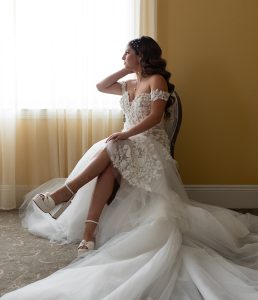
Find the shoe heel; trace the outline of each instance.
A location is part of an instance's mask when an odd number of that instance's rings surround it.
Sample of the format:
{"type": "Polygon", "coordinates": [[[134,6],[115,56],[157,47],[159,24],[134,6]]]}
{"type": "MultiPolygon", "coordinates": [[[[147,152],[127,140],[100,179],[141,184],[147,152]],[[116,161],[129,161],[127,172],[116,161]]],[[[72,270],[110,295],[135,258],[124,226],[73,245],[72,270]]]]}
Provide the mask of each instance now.
{"type": "Polygon", "coordinates": [[[70,200],[66,202],[58,209],[58,210],[54,212],[50,212],[50,216],[51,215],[53,219],[57,219],[66,209],[71,203],[71,200],[70,200]]]}

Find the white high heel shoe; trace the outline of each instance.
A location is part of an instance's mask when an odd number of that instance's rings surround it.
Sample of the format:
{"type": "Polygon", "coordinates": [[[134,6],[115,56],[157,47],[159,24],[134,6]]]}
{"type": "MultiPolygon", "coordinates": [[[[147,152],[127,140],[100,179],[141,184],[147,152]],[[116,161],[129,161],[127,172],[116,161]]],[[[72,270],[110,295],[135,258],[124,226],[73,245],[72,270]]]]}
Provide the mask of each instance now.
{"type": "Polygon", "coordinates": [[[49,192],[43,193],[38,194],[34,196],[33,201],[44,213],[50,213],[51,216],[55,219],[57,219],[63,212],[71,203],[71,201],[75,194],[65,182],[65,187],[69,190],[72,195],[71,199],[68,201],[63,203],[62,205],[56,212],[52,213],[51,212],[56,206],[56,204],[52,197],[51,197],[49,192]]]}
{"type": "MultiPolygon", "coordinates": [[[[78,256],[80,256],[87,252],[87,251],[94,250],[95,248],[95,241],[90,241],[82,240],[79,245],[77,249],[78,249],[78,256]]],[[[85,223],[93,223],[97,225],[98,225],[98,222],[93,220],[86,220],[85,223]]]]}

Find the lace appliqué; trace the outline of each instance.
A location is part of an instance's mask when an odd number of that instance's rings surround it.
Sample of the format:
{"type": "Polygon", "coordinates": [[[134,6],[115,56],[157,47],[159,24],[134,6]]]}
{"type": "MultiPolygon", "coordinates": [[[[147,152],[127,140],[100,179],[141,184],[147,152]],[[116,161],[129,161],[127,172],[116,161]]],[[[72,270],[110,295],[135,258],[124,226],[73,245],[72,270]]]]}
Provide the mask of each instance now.
{"type": "Polygon", "coordinates": [[[167,101],[170,95],[170,94],[171,93],[167,92],[161,90],[155,89],[157,90],[152,90],[150,94],[151,100],[151,101],[155,101],[159,99],[167,101]]]}
{"type": "MultiPolygon", "coordinates": [[[[138,135],[132,137],[128,140],[120,141],[108,145],[108,150],[114,167],[118,169],[121,175],[131,184],[151,192],[151,186],[152,180],[159,178],[162,174],[161,170],[166,165],[164,161],[172,160],[170,153],[168,136],[165,130],[164,123],[162,120],[160,123],[138,135]]],[[[151,110],[151,102],[160,99],[167,101],[170,95],[168,92],[162,91],[157,89],[153,90],[149,93],[144,93],[137,96],[134,100],[130,101],[125,82],[121,82],[122,93],[122,97],[120,101],[121,107],[125,115],[125,119],[124,130],[127,130],[134,126],[143,120],[148,116],[151,110]]]]}
{"type": "Polygon", "coordinates": [[[162,163],[156,153],[155,145],[146,139],[148,138],[140,137],[133,140],[118,141],[111,146],[113,148],[110,152],[110,157],[112,161],[114,167],[118,169],[121,174],[130,184],[144,189],[151,192],[151,183],[153,179],[158,179],[161,175],[160,170],[163,168],[162,163]]]}

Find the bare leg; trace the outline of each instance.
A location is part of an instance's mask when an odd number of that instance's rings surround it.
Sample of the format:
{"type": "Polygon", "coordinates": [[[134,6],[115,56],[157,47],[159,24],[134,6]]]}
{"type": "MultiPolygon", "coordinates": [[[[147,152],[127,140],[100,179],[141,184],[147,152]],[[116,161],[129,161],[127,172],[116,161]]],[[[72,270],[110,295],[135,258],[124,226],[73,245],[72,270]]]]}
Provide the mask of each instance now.
{"type": "MultiPolygon", "coordinates": [[[[110,164],[98,177],[98,178],[92,198],[87,217],[87,219],[91,220],[98,221],[100,217],[102,211],[112,192],[114,185],[115,177],[113,169],[113,166],[110,164]]],[[[93,241],[94,239],[94,233],[96,226],[96,224],[92,223],[87,223],[85,229],[83,238],[87,241],[93,241]]]]}
{"type": "MultiPolygon", "coordinates": [[[[105,149],[103,150],[102,150],[80,174],[68,183],[68,185],[73,192],[75,193],[84,185],[103,172],[107,167],[110,163],[110,159],[106,149],[105,149]]],[[[64,186],[63,186],[57,190],[50,195],[57,205],[58,204],[67,201],[72,197],[71,192],[64,186]]]]}

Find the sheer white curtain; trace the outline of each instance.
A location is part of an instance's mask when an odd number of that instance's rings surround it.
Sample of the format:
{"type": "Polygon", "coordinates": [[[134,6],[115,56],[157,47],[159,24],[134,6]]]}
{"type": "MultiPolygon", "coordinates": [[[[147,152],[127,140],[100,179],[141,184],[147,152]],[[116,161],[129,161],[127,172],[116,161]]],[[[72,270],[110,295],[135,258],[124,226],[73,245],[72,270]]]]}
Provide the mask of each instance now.
{"type": "Polygon", "coordinates": [[[66,177],[82,154],[94,142],[121,128],[122,118],[119,106],[119,97],[105,95],[96,91],[95,84],[104,77],[123,66],[121,58],[125,47],[129,40],[139,35],[139,21],[140,1],[133,0],[0,0],[0,209],[13,209],[21,203],[23,194],[35,186],[53,177],[66,177]]]}

